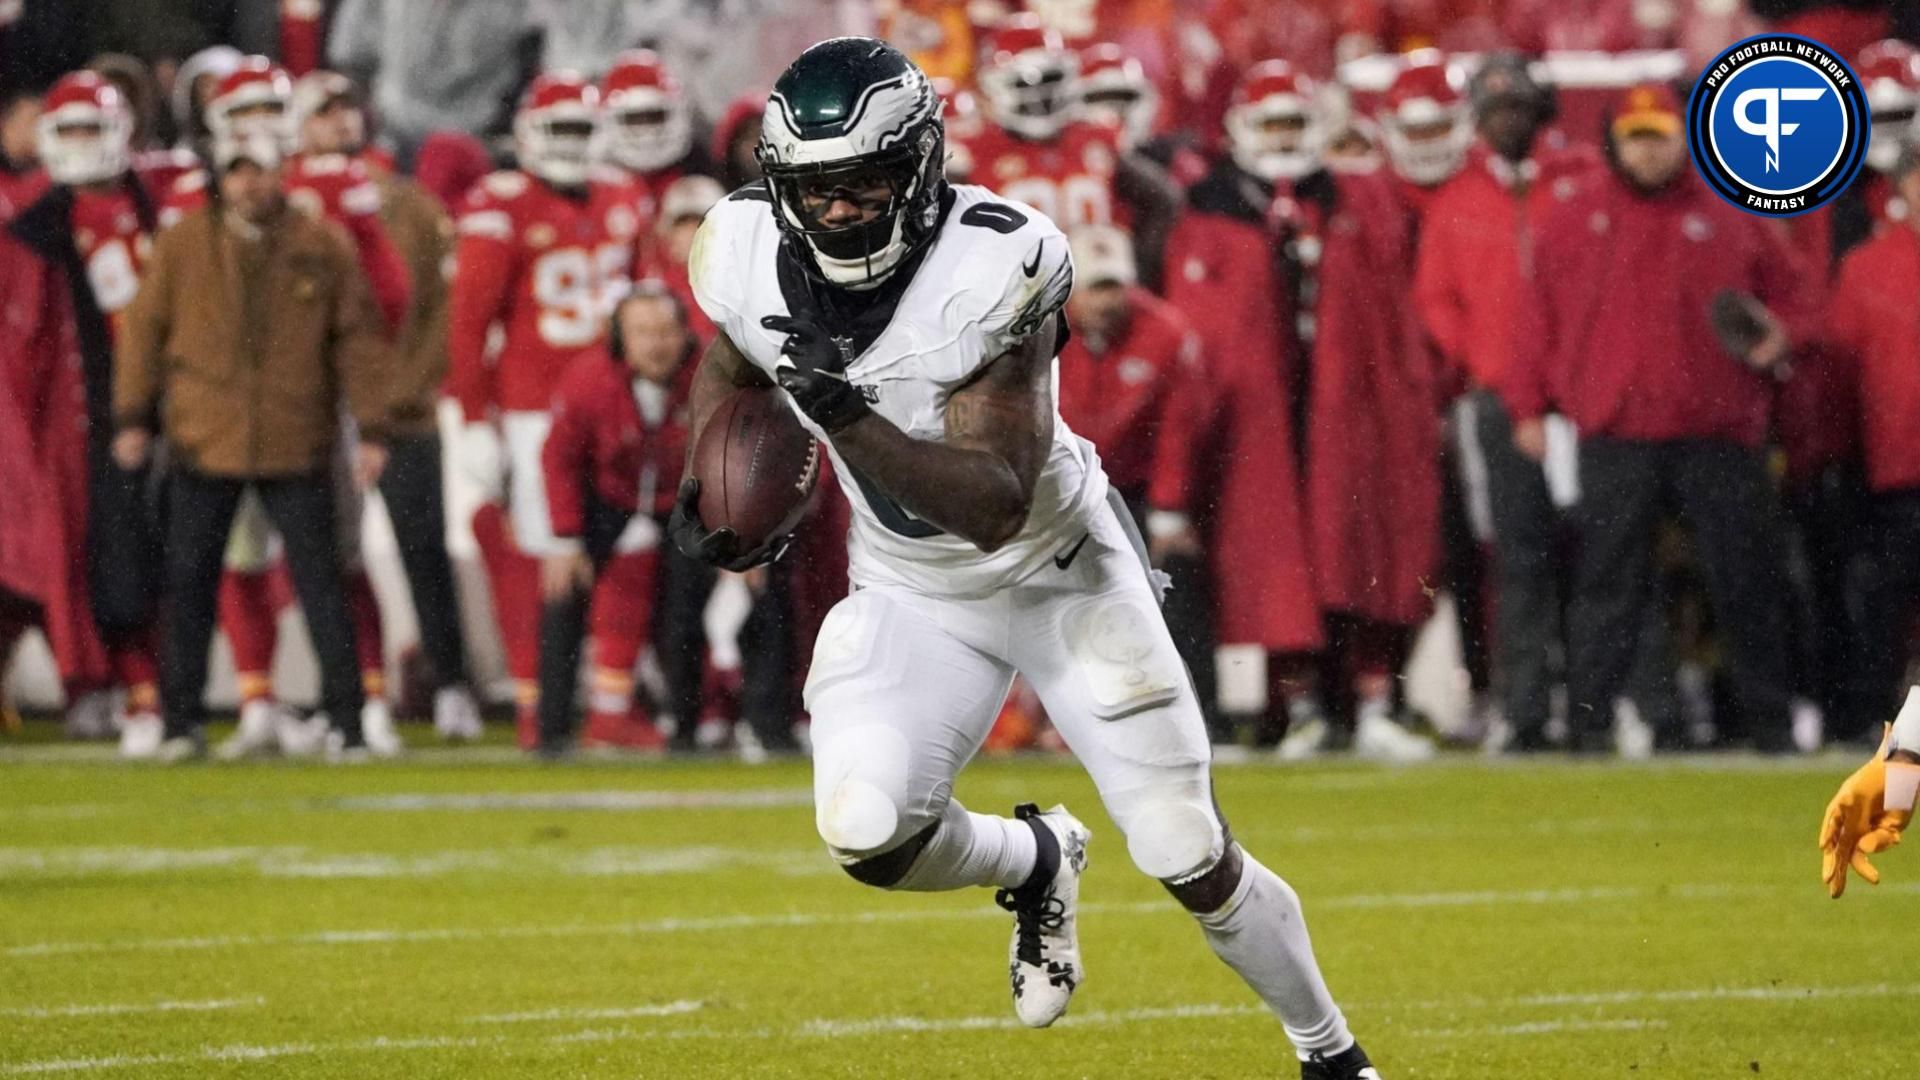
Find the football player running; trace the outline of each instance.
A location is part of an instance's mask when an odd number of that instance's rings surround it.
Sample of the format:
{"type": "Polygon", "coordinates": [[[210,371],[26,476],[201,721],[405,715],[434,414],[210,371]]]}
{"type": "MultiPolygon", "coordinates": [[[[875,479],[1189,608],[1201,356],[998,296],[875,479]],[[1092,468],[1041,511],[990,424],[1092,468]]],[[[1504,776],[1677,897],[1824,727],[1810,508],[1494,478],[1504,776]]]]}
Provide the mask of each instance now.
{"type": "MultiPolygon", "coordinates": [[[[695,296],[721,330],[694,378],[691,442],[736,387],[777,384],[831,454],[855,514],[849,542],[852,591],[821,628],[804,696],[813,721],[816,824],[834,859],[858,882],[880,888],[931,892],[990,885],[1015,919],[1009,967],[1015,1010],[1024,1024],[1042,1028],[1060,1018],[1083,979],[1075,913],[1091,832],[1063,807],[1018,806],[1012,818],[970,812],[952,797],[954,777],[980,746],[1016,672],[1026,677],[1093,778],[1134,862],[1193,913],[1210,945],[1278,1014],[1308,1080],[1379,1080],[1319,973],[1295,892],[1236,844],[1215,806],[1206,733],[1193,689],[1162,620],[1142,547],[1092,450],[1060,420],[1053,394],[1055,358],[1068,333],[1059,311],[1073,284],[1067,243],[1056,227],[1030,207],[945,181],[941,108],[923,73],[892,47],[868,38],[838,38],[810,47],[780,76],[768,103],[758,152],[767,180],[740,190],[709,212],[690,263],[695,296]]],[[[685,480],[669,531],[684,552],[738,570],[777,556],[778,540],[748,552],[729,529],[707,529],[698,518],[698,480],[685,480]]]]}

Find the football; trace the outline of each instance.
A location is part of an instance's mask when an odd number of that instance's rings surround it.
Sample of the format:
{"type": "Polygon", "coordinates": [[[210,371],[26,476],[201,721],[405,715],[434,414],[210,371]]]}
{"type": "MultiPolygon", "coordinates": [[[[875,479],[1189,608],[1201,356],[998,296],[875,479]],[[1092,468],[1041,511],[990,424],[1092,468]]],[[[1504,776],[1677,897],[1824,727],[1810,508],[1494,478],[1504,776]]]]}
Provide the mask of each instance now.
{"type": "Polygon", "coordinates": [[[746,551],[793,531],[806,512],[819,469],[819,445],[801,425],[778,390],[770,387],[748,387],[737,390],[719,406],[701,433],[692,462],[692,475],[700,481],[699,510],[702,523],[709,529],[732,528],[746,551]]]}

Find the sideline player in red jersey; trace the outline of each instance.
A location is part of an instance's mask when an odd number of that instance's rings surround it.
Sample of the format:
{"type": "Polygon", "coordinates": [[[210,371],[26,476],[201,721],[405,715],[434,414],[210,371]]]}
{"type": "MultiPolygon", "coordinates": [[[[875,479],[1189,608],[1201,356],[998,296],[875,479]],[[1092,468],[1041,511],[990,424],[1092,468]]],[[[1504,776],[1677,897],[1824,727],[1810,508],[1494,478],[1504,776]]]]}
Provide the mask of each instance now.
{"type": "Polygon", "coordinates": [[[599,132],[601,160],[621,171],[631,186],[640,224],[635,266],[649,265],[657,259],[655,222],[668,190],[684,177],[711,172],[696,147],[690,107],[683,88],[658,55],[648,50],[622,52],[601,83],[603,111],[599,132]]]}
{"type": "Polygon", "coordinates": [[[1057,32],[1044,27],[1031,16],[1015,16],[988,39],[976,78],[989,121],[964,147],[972,168],[963,179],[1034,207],[1064,229],[1090,224],[1114,224],[1133,233],[1146,268],[1159,267],[1161,250],[1179,207],[1179,191],[1163,168],[1123,145],[1122,130],[1083,118],[1079,92],[1079,59],[1057,32]]]}
{"type": "Polygon", "coordinates": [[[1377,118],[1391,170],[1403,182],[1399,186],[1402,197],[1417,213],[1423,211],[1433,192],[1464,167],[1473,137],[1472,119],[1460,79],[1451,70],[1443,53],[1429,49],[1410,54],[1404,67],[1393,80],[1377,118]]]}
{"type": "Polygon", "coordinates": [[[52,186],[8,224],[13,236],[40,258],[47,291],[19,353],[29,382],[42,388],[33,436],[52,500],[63,575],[47,584],[44,624],[68,696],[69,731],[94,738],[120,731],[122,754],[136,759],[153,756],[161,742],[153,597],[159,545],[144,509],[145,473],[120,471],[111,461],[111,351],[118,313],[133,300],[156,223],[155,200],[147,178],[135,170],[130,144],[134,117],[119,89],[95,72],[83,71],[66,75],[49,90],[37,130],[38,153],[52,186]]]}
{"type": "Polygon", "coordinates": [[[449,321],[449,396],[459,403],[465,422],[454,458],[485,498],[471,522],[489,577],[510,675],[515,681],[520,741],[529,749],[537,742],[539,561],[555,547],[540,460],[551,421],[549,406],[562,372],[575,356],[602,341],[611,293],[625,282],[639,223],[627,185],[595,173],[592,156],[601,113],[598,89],[575,74],[557,73],[537,77],[524,96],[514,123],[519,169],[492,173],[468,195],[459,218],[449,321]],[[498,327],[498,348],[489,342],[498,327]]]}

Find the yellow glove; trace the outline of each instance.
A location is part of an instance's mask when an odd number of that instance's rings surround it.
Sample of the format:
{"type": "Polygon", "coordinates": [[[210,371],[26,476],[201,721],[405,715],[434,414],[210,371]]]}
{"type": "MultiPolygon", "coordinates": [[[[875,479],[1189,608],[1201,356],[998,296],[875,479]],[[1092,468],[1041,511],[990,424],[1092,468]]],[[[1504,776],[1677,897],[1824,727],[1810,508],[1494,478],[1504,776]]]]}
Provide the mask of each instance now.
{"type": "Polygon", "coordinates": [[[1849,867],[1870,884],[1877,884],[1881,876],[1866,856],[1896,847],[1912,816],[1913,774],[1920,766],[1885,761],[1885,743],[1880,751],[1845,780],[1825,811],[1819,837],[1822,860],[1821,876],[1833,898],[1843,896],[1849,867]],[[1887,807],[1888,769],[1898,772],[1895,786],[1906,793],[1903,808],[1896,797],[1896,809],[1887,807]]]}

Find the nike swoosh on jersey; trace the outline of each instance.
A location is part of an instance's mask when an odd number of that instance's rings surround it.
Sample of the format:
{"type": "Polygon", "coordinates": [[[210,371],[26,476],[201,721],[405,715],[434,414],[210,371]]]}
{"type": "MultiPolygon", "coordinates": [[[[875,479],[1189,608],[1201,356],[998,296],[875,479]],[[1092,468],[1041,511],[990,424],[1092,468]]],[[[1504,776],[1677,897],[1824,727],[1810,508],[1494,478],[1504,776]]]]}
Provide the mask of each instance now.
{"type": "Polygon", "coordinates": [[[1063,555],[1056,555],[1053,560],[1057,568],[1064,570],[1068,568],[1075,559],[1082,548],[1090,537],[1090,533],[1084,533],[1077,543],[1063,555]]]}
{"type": "Polygon", "coordinates": [[[1022,269],[1028,278],[1032,278],[1036,276],[1040,267],[1042,250],[1044,241],[1037,246],[1030,261],[1023,265],[1022,269]]]}

